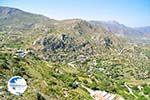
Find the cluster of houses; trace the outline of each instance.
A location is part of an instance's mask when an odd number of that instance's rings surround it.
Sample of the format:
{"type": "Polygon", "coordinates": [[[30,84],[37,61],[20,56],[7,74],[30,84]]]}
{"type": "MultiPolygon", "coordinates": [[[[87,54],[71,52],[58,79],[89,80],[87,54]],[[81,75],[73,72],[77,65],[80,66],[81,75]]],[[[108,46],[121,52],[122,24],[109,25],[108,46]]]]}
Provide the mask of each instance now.
{"type": "Polygon", "coordinates": [[[24,58],[27,54],[32,53],[34,52],[31,50],[26,50],[21,48],[17,50],[15,54],[17,56],[23,58],[24,58]]]}
{"type": "Polygon", "coordinates": [[[25,57],[26,53],[26,51],[22,49],[18,49],[16,52],[16,56],[23,57],[21,58],[25,57]]]}
{"type": "Polygon", "coordinates": [[[92,90],[82,85],[81,86],[89,92],[91,96],[94,100],[125,100],[123,98],[114,94],[109,93],[105,91],[96,90],[92,90]]]}

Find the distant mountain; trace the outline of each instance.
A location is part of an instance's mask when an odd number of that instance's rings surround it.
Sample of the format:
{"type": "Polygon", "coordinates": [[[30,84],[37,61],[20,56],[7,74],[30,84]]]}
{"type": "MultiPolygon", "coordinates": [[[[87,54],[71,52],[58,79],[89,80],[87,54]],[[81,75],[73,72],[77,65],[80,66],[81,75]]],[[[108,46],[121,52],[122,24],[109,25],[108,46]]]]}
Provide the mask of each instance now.
{"type": "Polygon", "coordinates": [[[27,29],[36,29],[34,28],[49,26],[49,27],[54,25],[50,24],[55,22],[55,20],[49,18],[42,15],[36,14],[34,14],[27,12],[14,8],[4,7],[0,7],[0,30],[4,30],[6,29],[8,30],[12,28],[21,29],[25,30],[25,29],[29,30],[27,29]]]}
{"type": "Polygon", "coordinates": [[[143,33],[150,33],[150,26],[145,26],[147,27],[138,27],[133,29],[135,29],[143,33]]]}
{"type": "Polygon", "coordinates": [[[146,35],[150,34],[150,27],[144,27],[134,28],[128,27],[115,21],[107,21],[109,22],[101,21],[90,21],[90,23],[95,25],[104,27],[107,31],[114,33],[121,36],[134,37],[138,37],[136,38],[140,37],[141,39],[141,35],[143,37],[146,37],[146,35]]]}
{"type": "Polygon", "coordinates": [[[42,15],[36,14],[31,13],[20,10],[21,9],[6,7],[0,7],[0,17],[1,21],[3,19],[7,20],[6,19],[8,20],[10,18],[14,18],[14,17],[18,18],[19,21],[21,17],[22,21],[27,21],[25,22],[32,21],[40,21],[38,22],[42,21],[46,21],[51,19],[47,17],[42,15]],[[27,19],[28,17],[28,21],[27,19]]]}
{"type": "Polygon", "coordinates": [[[107,33],[107,31],[115,34],[120,36],[137,37],[137,38],[143,36],[141,37],[145,37],[149,36],[150,32],[150,27],[133,28],[129,27],[126,26],[115,21],[110,21],[106,22],[102,21],[92,21],[88,22],[84,20],[80,19],[74,19],[58,21],[58,20],[51,19],[42,15],[36,14],[34,14],[20,10],[16,8],[2,7],[0,7],[0,30],[8,30],[13,28],[14,29],[18,29],[27,30],[31,29],[32,30],[43,29],[47,31],[49,31],[51,27],[51,29],[63,30],[68,32],[69,31],[72,33],[78,33],[76,32],[77,30],[79,34],[84,33],[98,33],[100,32],[107,33]]]}

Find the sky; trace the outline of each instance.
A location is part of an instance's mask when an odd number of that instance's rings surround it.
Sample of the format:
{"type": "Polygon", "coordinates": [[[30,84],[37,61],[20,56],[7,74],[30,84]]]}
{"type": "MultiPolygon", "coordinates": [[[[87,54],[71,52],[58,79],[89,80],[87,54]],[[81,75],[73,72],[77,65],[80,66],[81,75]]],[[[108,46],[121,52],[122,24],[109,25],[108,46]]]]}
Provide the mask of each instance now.
{"type": "Polygon", "coordinates": [[[113,20],[117,21],[122,24],[124,24],[128,26],[133,27],[150,26],[150,0],[0,0],[0,6],[6,6],[10,7],[19,8],[19,9],[33,13],[41,14],[46,16],[50,18],[61,20],[63,19],[67,19],[80,18],[86,20],[91,20],[108,21],[113,20]]]}

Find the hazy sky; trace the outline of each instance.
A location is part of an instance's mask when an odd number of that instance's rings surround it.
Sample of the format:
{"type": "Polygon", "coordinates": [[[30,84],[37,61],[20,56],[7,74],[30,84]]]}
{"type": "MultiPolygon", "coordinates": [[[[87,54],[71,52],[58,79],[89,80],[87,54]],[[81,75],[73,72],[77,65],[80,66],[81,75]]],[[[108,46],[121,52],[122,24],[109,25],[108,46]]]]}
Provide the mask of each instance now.
{"type": "Polygon", "coordinates": [[[115,20],[119,22],[128,26],[134,27],[141,26],[150,26],[150,0],[0,0],[0,6],[4,6],[13,7],[17,8],[34,13],[42,14],[51,18],[58,19],[65,19],[80,18],[88,20],[103,20],[101,21],[115,20]]]}

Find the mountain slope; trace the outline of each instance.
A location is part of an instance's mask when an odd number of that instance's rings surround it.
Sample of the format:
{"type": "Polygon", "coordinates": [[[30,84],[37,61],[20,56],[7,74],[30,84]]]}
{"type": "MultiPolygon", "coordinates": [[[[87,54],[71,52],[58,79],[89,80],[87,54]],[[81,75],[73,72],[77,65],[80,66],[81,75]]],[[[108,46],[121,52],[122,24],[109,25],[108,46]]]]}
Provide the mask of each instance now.
{"type": "MultiPolygon", "coordinates": [[[[39,24],[42,23],[49,23],[50,25],[50,22],[55,22],[55,20],[47,18],[47,17],[41,15],[37,15],[30,13],[14,8],[4,7],[0,7],[0,21],[1,21],[0,25],[3,26],[3,25],[8,26],[6,25],[10,26],[8,25],[15,27],[17,27],[18,29],[19,25],[23,25],[25,26],[27,23],[27,25],[29,24],[31,26],[37,23],[39,24]]],[[[24,27],[22,27],[24,28],[26,27],[24,27]]]]}
{"type": "Polygon", "coordinates": [[[146,37],[150,38],[150,26],[146,26],[148,27],[141,27],[133,28],[143,33],[145,36],[146,37]]]}
{"type": "Polygon", "coordinates": [[[140,38],[138,39],[142,38],[146,38],[146,34],[148,36],[150,33],[150,27],[145,27],[141,28],[143,27],[139,28],[141,27],[137,28],[134,28],[128,27],[115,21],[110,21],[106,22],[102,21],[90,21],[90,23],[103,27],[108,31],[116,34],[120,36],[125,36],[135,38],[140,38]]]}

